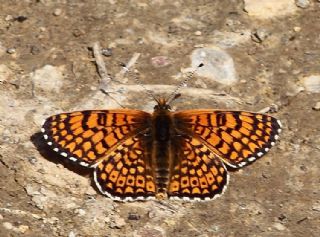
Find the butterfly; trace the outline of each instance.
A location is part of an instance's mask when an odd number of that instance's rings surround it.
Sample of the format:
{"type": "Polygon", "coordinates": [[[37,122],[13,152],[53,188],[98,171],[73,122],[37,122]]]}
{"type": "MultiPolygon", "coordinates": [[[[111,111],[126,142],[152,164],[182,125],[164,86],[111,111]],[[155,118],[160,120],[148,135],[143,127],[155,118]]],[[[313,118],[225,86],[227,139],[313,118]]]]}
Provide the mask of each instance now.
{"type": "Polygon", "coordinates": [[[268,152],[278,139],[281,131],[281,122],[274,117],[264,114],[241,111],[215,110],[211,109],[188,110],[173,112],[165,99],[158,99],[153,113],[148,113],[143,111],[126,109],[106,110],[91,110],[57,114],[46,119],[41,129],[45,140],[49,146],[63,157],[83,166],[94,169],[94,181],[100,192],[114,200],[123,201],[158,199],[210,200],[222,195],[227,186],[229,178],[226,167],[241,168],[255,161],[268,152]]]}

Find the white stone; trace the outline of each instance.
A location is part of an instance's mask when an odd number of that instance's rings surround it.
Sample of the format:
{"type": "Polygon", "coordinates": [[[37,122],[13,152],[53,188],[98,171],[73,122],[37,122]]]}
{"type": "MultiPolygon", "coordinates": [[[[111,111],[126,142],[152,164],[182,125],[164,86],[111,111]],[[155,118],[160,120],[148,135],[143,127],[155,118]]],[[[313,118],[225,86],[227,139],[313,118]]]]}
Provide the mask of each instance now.
{"type": "Polygon", "coordinates": [[[296,5],[301,8],[305,8],[309,7],[310,3],[310,1],[308,0],[296,0],[296,5]]]}
{"type": "Polygon", "coordinates": [[[203,48],[201,49],[195,49],[191,56],[192,64],[192,68],[196,68],[196,74],[199,76],[207,78],[213,80],[222,84],[229,85],[233,84],[238,81],[238,80],[234,66],[234,63],[232,57],[228,53],[221,49],[217,48],[203,48]],[[202,62],[204,64],[201,68],[197,68],[202,62]]]}
{"type": "Polygon", "coordinates": [[[14,227],[13,226],[10,222],[3,222],[2,224],[5,229],[10,230],[14,227]]]}
{"type": "Polygon", "coordinates": [[[296,12],[297,8],[294,0],[259,0],[261,1],[255,0],[245,0],[244,3],[244,8],[247,13],[248,11],[248,15],[256,18],[265,19],[292,14],[296,12]]]}
{"type": "Polygon", "coordinates": [[[75,212],[77,214],[80,216],[84,216],[86,213],[87,212],[83,209],[76,209],[75,212]]]}
{"type": "Polygon", "coordinates": [[[320,101],[316,103],[314,107],[313,105],[313,110],[320,111],[320,101]]]}
{"type": "Polygon", "coordinates": [[[314,93],[320,93],[320,75],[310,75],[312,76],[304,77],[302,80],[304,86],[306,90],[306,91],[314,93]]]}
{"type": "Polygon", "coordinates": [[[273,226],[274,228],[280,231],[282,231],[286,229],[286,228],[283,224],[279,223],[274,223],[273,226]]]}
{"type": "Polygon", "coordinates": [[[58,8],[54,10],[53,15],[57,16],[61,15],[62,11],[62,9],[58,8]]]}
{"type": "Polygon", "coordinates": [[[76,234],[72,231],[70,231],[68,235],[68,237],[76,237],[76,234]]]}
{"type": "Polygon", "coordinates": [[[29,231],[29,226],[25,225],[19,225],[18,230],[20,233],[25,233],[28,229],[29,231]]]}
{"type": "Polygon", "coordinates": [[[65,67],[57,67],[50,65],[45,65],[44,67],[37,70],[32,74],[31,75],[31,79],[34,84],[36,94],[38,90],[39,89],[52,93],[59,92],[63,84],[64,74],[63,76],[64,68],[65,67]]]}
{"type": "Polygon", "coordinates": [[[301,31],[301,27],[297,26],[296,26],[292,29],[296,32],[300,32],[301,31]]]}

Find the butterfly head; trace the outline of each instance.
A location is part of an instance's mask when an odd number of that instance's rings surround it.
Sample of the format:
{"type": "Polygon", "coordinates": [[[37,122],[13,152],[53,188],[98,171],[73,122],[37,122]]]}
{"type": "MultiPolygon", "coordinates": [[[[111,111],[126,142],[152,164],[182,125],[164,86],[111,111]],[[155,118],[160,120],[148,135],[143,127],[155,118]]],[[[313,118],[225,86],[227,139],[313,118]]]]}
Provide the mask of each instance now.
{"type": "Polygon", "coordinates": [[[170,110],[171,108],[169,104],[167,103],[166,99],[162,98],[160,98],[156,100],[157,102],[157,104],[154,108],[155,111],[164,110],[170,110]]]}

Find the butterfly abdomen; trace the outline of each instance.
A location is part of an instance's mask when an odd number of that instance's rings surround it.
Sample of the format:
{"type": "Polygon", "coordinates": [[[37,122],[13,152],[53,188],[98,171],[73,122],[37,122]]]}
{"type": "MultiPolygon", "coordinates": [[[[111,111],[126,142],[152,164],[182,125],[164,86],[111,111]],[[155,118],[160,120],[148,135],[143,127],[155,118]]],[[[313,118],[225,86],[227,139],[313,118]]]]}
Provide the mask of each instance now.
{"type": "Polygon", "coordinates": [[[155,178],[157,189],[158,197],[163,198],[166,194],[169,181],[169,151],[171,142],[170,138],[171,136],[170,131],[172,131],[172,123],[170,115],[168,111],[160,111],[154,113],[153,120],[153,151],[152,162],[154,166],[155,178]]]}

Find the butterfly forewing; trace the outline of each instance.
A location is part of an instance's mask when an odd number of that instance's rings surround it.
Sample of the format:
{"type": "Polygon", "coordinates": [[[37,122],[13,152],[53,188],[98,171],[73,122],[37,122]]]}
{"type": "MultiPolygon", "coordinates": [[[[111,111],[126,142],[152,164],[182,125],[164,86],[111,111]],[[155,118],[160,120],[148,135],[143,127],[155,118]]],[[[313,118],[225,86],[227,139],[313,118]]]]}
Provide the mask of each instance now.
{"type": "Polygon", "coordinates": [[[85,111],[69,113],[64,113],[52,116],[45,120],[42,129],[45,138],[54,151],[58,152],[65,157],[84,166],[88,166],[95,165],[101,159],[105,159],[106,156],[120,144],[129,138],[149,128],[150,128],[151,114],[142,111],[130,110],[97,110],[95,111],[85,111]]]}
{"type": "Polygon", "coordinates": [[[204,110],[193,110],[191,111],[180,111],[173,114],[176,128],[179,132],[190,134],[200,139],[201,142],[205,144],[217,155],[222,158],[225,163],[234,168],[239,168],[252,162],[264,155],[275,143],[275,142],[279,137],[278,135],[281,131],[281,122],[269,115],[239,111],[226,111],[204,110]]]}

